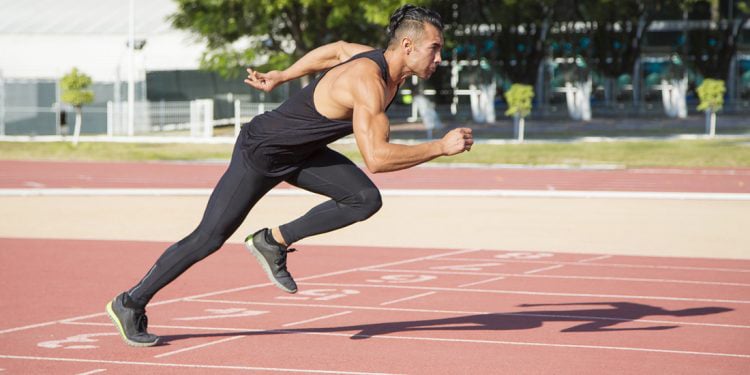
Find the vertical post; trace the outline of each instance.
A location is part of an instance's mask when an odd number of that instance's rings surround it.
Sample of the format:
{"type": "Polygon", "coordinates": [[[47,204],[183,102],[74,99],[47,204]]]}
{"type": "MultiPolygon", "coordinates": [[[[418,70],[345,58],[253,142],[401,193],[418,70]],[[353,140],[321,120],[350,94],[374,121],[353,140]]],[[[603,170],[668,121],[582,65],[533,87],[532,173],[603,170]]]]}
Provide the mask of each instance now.
{"type": "Polygon", "coordinates": [[[108,137],[112,137],[114,133],[113,131],[114,113],[114,105],[113,101],[108,101],[107,104],[107,135],[108,137]]]}
{"type": "MultiPolygon", "coordinates": [[[[541,59],[541,60],[537,69],[537,75],[535,85],[535,98],[537,98],[537,107],[539,112],[544,113],[546,110],[546,92],[547,90],[546,85],[549,84],[548,80],[545,80],[545,71],[547,59],[541,59]]],[[[545,19],[545,25],[547,22],[545,19]]],[[[491,102],[490,105],[494,105],[491,102]]],[[[606,96],[606,90],[605,93],[606,96]]]]}
{"type": "Polygon", "coordinates": [[[2,71],[0,71],[0,136],[5,136],[5,89],[4,80],[2,75],[2,71]]]}
{"type": "Polygon", "coordinates": [[[199,122],[198,115],[197,100],[193,100],[189,102],[190,106],[190,132],[192,137],[198,136],[199,130],[198,132],[199,122]]]}
{"type": "Polygon", "coordinates": [[[416,87],[415,90],[413,91],[405,90],[403,90],[409,92],[409,95],[411,95],[412,99],[410,106],[411,110],[411,114],[409,118],[407,118],[408,123],[409,122],[414,122],[418,120],[419,119],[419,115],[418,108],[416,101],[418,95],[421,95],[421,93],[417,94],[414,91],[416,91],[416,87]]]}
{"type": "Polygon", "coordinates": [[[61,91],[60,84],[59,80],[55,80],[55,94],[56,98],[55,115],[56,126],[55,135],[61,135],[62,125],[62,112],[61,91]]]}
{"type": "Polygon", "coordinates": [[[632,77],[631,81],[632,85],[632,91],[633,107],[640,111],[641,101],[641,59],[639,56],[636,60],[632,77]]]}
{"type": "Polygon", "coordinates": [[[81,127],[82,117],[82,110],[80,106],[76,106],[75,109],[76,117],[74,129],[73,139],[72,143],[76,147],[79,140],[81,127]]]}
{"type": "Polygon", "coordinates": [[[265,95],[262,91],[259,96],[259,100],[258,109],[257,115],[263,114],[265,111],[265,95]]]}
{"type": "Polygon", "coordinates": [[[453,93],[452,101],[450,109],[452,115],[457,115],[457,108],[459,100],[456,91],[458,88],[459,75],[460,67],[457,63],[455,59],[451,61],[451,86],[453,93]]]}
{"type": "Polygon", "coordinates": [[[411,117],[406,121],[412,122],[416,122],[419,118],[418,108],[414,99],[415,99],[417,95],[421,95],[425,94],[419,90],[424,88],[417,85],[419,85],[418,77],[414,74],[411,78],[411,82],[413,87],[411,94],[412,99],[411,108],[411,117]]]}
{"type": "Polygon", "coordinates": [[[119,62],[115,72],[115,79],[113,87],[113,112],[112,135],[117,134],[122,134],[122,114],[121,81],[121,68],[119,62]]]}
{"type": "Polygon", "coordinates": [[[134,36],[134,0],[129,0],[129,25],[128,48],[128,125],[127,129],[129,137],[134,135],[134,120],[135,104],[134,106],[135,93],[134,50],[135,37],[134,36]]]}
{"type": "Polygon", "coordinates": [[[234,133],[235,137],[239,136],[240,131],[241,127],[241,104],[239,99],[235,99],[234,102],[234,133]]]}
{"type": "Polygon", "coordinates": [[[165,102],[163,99],[159,101],[159,105],[158,110],[159,114],[158,131],[164,131],[164,127],[166,123],[166,109],[165,102]]]}
{"type": "Polygon", "coordinates": [[[709,136],[709,137],[713,137],[715,132],[713,120],[714,122],[715,118],[714,116],[712,116],[713,112],[709,109],[708,108],[705,112],[705,134],[709,136]]]}
{"type": "Polygon", "coordinates": [[[732,57],[730,61],[729,70],[727,78],[727,95],[730,105],[735,103],[735,100],[737,96],[737,64],[737,52],[732,57]]]}
{"type": "Polygon", "coordinates": [[[525,122],[524,117],[520,116],[517,112],[513,117],[514,131],[514,135],[518,142],[523,142],[524,140],[525,122]]]}
{"type": "Polygon", "coordinates": [[[213,99],[202,99],[203,113],[204,128],[203,135],[204,137],[209,138],[213,136],[213,99]]]}

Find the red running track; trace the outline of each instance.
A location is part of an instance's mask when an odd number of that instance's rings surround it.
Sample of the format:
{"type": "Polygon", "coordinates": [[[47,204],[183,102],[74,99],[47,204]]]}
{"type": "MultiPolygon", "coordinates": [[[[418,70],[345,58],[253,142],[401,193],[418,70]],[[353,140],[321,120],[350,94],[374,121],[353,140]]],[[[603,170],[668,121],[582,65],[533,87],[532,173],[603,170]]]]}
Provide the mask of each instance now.
{"type": "MultiPolygon", "coordinates": [[[[295,295],[284,294],[268,284],[252,260],[239,245],[230,245],[189,270],[185,275],[163,290],[149,308],[152,331],[163,336],[163,345],[139,350],[123,345],[102,311],[106,301],[138,280],[168,244],[148,242],[0,239],[0,312],[0,373],[207,373],[249,371],[265,373],[535,373],[580,374],[616,373],[750,374],[750,261],[471,250],[303,246],[289,261],[302,291],[295,295]]],[[[601,171],[532,169],[419,168],[372,177],[382,188],[533,189],[707,192],[748,193],[749,170],[725,169],[613,170],[601,171]]],[[[130,187],[135,188],[211,188],[223,171],[223,164],[0,162],[0,188],[130,187]]]]}
{"type": "Polygon", "coordinates": [[[149,308],[150,330],[163,336],[163,345],[150,348],[129,348],[118,337],[102,310],[108,299],[137,281],[167,244],[148,242],[0,239],[0,302],[4,318],[0,322],[0,373],[105,373],[230,373],[244,370],[265,373],[399,373],[422,374],[466,373],[643,374],[750,374],[750,261],[470,250],[304,246],[290,258],[290,268],[300,283],[300,293],[288,295],[269,285],[250,256],[238,245],[229,245],[196,266],[161,292],[149,308]]]}
{"type": "MultiPolygon", "coordinates": [[[[377,185],[385,189],[497,189],[520,190],[685,192],[737,193],[750,193],[750,169],[651,169],[647,168],[603,170],[522,168],[473,168],[421,167],[390,173],[370,175],[377,185]]],[[[172,163],[168,162],[146,163],[60,162],[0,161],[0,188],[212,188],[226,168],[224,163],[172,163]]]]}

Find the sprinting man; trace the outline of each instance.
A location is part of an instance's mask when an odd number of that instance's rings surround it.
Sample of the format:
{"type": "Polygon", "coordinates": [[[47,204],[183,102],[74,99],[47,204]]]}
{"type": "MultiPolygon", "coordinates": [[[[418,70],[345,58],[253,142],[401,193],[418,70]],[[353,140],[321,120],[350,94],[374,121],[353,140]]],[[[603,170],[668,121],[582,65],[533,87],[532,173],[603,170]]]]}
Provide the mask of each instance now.
{"type": "Polygon", "coordinates": [[[258,116],[244,125],[235,145],[230,163],[211,195],[201,222],[191,234],[168,248],[137,284],[108,303],[105,309],[128,345],[151,346],[158,343],[159,337],[147,332],[146,306],[156,293],[197,262],[218,250],[236,230],[259,199],[282,181],[331,198],[292,222],[270,229],[262,229],[247,237],[246,244],[274,285],[289,293],[296,293],[297,286],[287,268],[286,262],[289,245],[310,236],[327,232],[367,219],[381,208],[381,197],[378,189],[362,170],[345,157],[327,147],[329,143],[353,133],[367,169],[373,173],[395,171],[415,166],[441,156],[455,155],[471,149],[473,142],[471,128],[452,129],[442,139],[415,145],[389,144],[389,121],[385,113],[404,80],[413,75],[426,79],[432,75],[441,61],[440,53],[443,45],[441,17],[435,11],[406,4],[394,12],[387,30],[389,38],[387,50],[376,50],[367,46],[340,41],[320,47],[308,53],[286,70],[261,73],[248,69],[247,85],[267,92],[284,82],[318,72],[324,73],[276,109],[258,116]]]}

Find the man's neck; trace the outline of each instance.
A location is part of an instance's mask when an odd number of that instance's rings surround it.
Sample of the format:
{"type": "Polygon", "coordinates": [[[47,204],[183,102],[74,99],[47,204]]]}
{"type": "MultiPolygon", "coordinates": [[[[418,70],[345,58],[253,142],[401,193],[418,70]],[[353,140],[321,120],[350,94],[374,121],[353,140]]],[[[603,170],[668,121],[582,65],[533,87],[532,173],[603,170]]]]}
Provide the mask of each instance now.
{"type": "Polygon", "coordinates": [[[386,49],[384,55],[388,68],[389,82],[395,84],[400,85],[410,76],[414,74],[406,67],[405,62],[403,55],[394,50],[386,49]]]}

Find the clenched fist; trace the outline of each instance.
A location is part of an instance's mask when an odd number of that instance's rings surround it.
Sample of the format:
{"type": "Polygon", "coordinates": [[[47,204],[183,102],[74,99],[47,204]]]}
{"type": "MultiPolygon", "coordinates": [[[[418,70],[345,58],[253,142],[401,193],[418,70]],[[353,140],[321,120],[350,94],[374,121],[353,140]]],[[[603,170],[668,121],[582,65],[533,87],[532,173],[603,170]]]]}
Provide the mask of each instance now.
{"type": "Polygon", "coordinates": [[[441,143],[443,155],[448,156],[458,154],[465,151],[469,151],[474,143],[471,128],[456,128],[447,133],[442,139],[441,143]]]}

